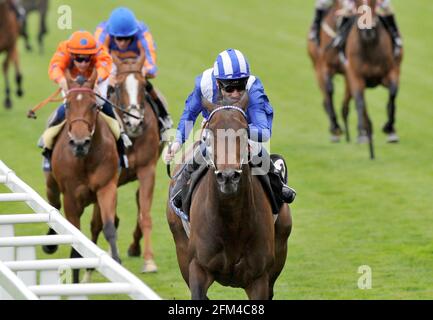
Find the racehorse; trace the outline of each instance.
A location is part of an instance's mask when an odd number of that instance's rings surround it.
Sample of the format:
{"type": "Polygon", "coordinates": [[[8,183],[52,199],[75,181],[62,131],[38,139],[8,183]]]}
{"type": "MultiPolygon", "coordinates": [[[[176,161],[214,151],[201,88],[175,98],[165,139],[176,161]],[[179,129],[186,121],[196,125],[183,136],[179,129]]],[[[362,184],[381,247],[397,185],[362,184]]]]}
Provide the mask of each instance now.
{"type": "Polygon", "coordinates": [[[22,84],[22,75],[20,70],[17,44],[17,40],[19,36],[19,26],[14,12],[10,9],[11,5],[10,0],[0,0],[0,34],[2,35],[0,38],[0,53],[5,51],[7,56],[3,63],[3,73],[5,81],[5,99],[4,104],[5,108],[10,109],[12,106],[12,102],[10,96],[10,87],[8,75],[9,65],[12,61],[14,63],[15,71],[15,79],[17,86],[16,94],[20,97],[23,95],[22,84]]]}
{"type": "MultiPolygon", "coordinates": [[[[331,141],[336,142],[340,141],[340,137],[342,133],[334,107],[333,97],[334,91],[333,79],[336,74],[344,75],[345,71],[344,66],[339,58],[338,49],[330,45],[336,36],[337,22],[341,18],[337,16],[337,11],[341,9],[340,1],[335,1],[334,5],[328,11],[321,25],[319,46],[316,42],[308,40],[308,52],[313,64],[319,86],[323,96],[323,102],[324,108],[329,118],[330,124],[331,141]]],[[[351,99],[349,87],[348,89],[347,83],[343,103],[343,111],[347,110],[351,99]]],[[[346,139],[349,140],[348,133],[346,133],[346,139]]],[[[344,113],[342,118],[345,118],[344,113]]]]}
{"type": "Polygon", "coordinates": [[[48,8],[48,0],[20,0],[26,12],[26,15],[24,20],[22,29],[21,33],[25,40],[25,44],[27,51],[32,51],[32,48],[30,44],[29,37],[27,30],[27,22],[29,13],[33,11],[37,11],[40,17],[39,21],[38,42],[40,54],[42,54],[44,50],[43,43],[43,39],[47,32],[47,23],[46,23],[48,8]]]}
{"type": "Polygon", "coordinates": [[[284,266],[287,253],[287,240],[290,234],[292,225],[289,207],[284,203],[274,224],[271,203],[258,178],[252,174],[250,166],[245,158],[248,154],[247,130],[248,126],[245,113],[248,99],[246,94],[238,106],[223,107],[207,102],[203,102],[210,113],[205,129],[210,133],[202,136],[214,137],[203,140],[206,145],[209,166],[208,170],[198,183],[193,193],[189,215],[190,219],[189,237],[184,229],[182,220],[173,210],[170,203],[170,196],[167,205],[167,218],[175,243],[178,262],[182,275],[190,290],[192,299],[207,299],[207,290],[215,280],[225,286],[239,287],[244,289],[250,299],[271,299],[273,295],[273,286],[284,266]],[[231,141],[236,147],[231,153],[226,150],[226,135],[217,136],[217,131],[222,129],[241,133],[235,142],[231,141]],[[236,155],[236,160],[227,162],[225,156],[236,155]]]}
{"type": "MultiPolygon", "coordinates": [[[[59,195],[63,193],[64,211],[67,219],[80,230],[80,219],[85,207],[94,202],[94,214],[97,213],[102,221],[104,234],[109,244],[113,259],[120,262],[116,242],[117,238],[115,224],[118,175],[118,163],[119,159],[117,151],[115,138],[106,122],[100,115],[100,108],[97,104],[93,89],[97,76],[96,69],[87,81],[81,77],[76,80],[71,79],[70,72],[65,72],[69,90],[66,96],[66,122],[58,136],[52,152],[52,171],[46,173],[47,198],[51,205],[60,210],[61,204],[59,195]]],[[[57,250],[57,246],[43,246],[45,253],[52,253],[57,250]]],[[[71,257],[79,257],[79,253],[72,249],[71,257]]],[[[74,282],[78,282],[78,272],[74,272],[74,282]]],[[[50,229],[49,234],[54,234],[54,231],[50,229]]]]}
{"type": "MultiPolygon", "coordinates": [[[[127,112],[118,114],[122,120],[125,130],[133,144],[127,151],[129,168],[123,169],[119,178],[119,186],[138,180],[139,187],[136,193],[136,200],[138,211],[138,218],[135,230],[133,234],[133,241],[128,250],[128,256],[141,256],[140,242],[142,235],[144,246],[143,255],[144,261],[142,272],[156,272],[157,268],[151,244],[152,219],[151,210],[155,180],[157,162],[164,144],[160,144],[158,122],[155,114],[152,110],[145,90],[146,80],[142,75],[142,70],[145,58],[144,54],[137,59],[129,59],[121,60],[113,54],[113,60],[117,68],[116,84],[110,98],[113,102],[127,112]]],[[[95,223],[95,229],[92,234],[99,231],[95,223]]]]}
{"type": "MultiPolygon", "coordinates": [[[[387,136],[387,142],[393,143],[399,141],[394,125],[395,123],[396,99],[399,87],[400,67],[403,55],[402,49],[398,56],[394,56],[393,45],[391,36],[376,13],[376,0],[356,0],[357,7],[366,6],[370,7],[372,24],[371,28],[361,28],[359,23],[355,23],[350,32],[347,40],[346,53],[347,58],[346,71],[351,93],[355,100],[358,116],[358,142],[369,142],[370,158],[374,160],[373,131],[372,124],[368,114],[364,94],[365,88],[373,88],[379,85],[385,86],[389,91],[389,98],[387,108],[387,113],[388,119],[383,127],[383,131],[387,136]]],[[[348,110],[343,113],[348,115],[348,110]]]]}

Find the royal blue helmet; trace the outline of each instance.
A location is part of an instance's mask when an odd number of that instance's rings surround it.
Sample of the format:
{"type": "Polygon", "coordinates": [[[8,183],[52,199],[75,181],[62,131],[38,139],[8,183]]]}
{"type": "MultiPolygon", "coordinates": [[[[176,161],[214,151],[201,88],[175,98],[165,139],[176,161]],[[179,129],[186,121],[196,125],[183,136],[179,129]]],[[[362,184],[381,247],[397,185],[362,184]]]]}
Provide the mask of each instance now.
{"type": "Polygon", "coordinates": [[[132,36],[138,32],[138,24],[134,14],[131,10],[121,7],[116,9],[112,12],[108,22],[107,30],[110,35],[116,37],[128,37],[132,36]]]}
{"type": "Polygon", "coordinates": [[[250,76],[250,70],[248,62],[245,56],[239,51],[235,49],[229,49],[220,53],[217,58],[214,64],[213,73],[216,79],[225,80],[247,78],[250,76]]]}

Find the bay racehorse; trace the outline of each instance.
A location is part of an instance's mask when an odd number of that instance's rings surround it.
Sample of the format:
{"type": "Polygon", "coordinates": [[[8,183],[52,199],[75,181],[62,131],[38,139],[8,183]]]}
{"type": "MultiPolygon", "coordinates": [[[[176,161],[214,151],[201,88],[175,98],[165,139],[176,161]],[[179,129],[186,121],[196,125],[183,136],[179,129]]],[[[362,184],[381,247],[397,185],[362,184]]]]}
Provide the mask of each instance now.
{"type": "MultiPolygon", "coordinates": [[[[369,142],[370,158],[375,158],[373,142],[373,130],[372,123],[368,115],[364,92],[366,88],[373,88],[379,85],[382,85],[389,89],[389,97],[387,107],[387,121],[383,127],[383,131],[387,136],[387,142],[398,142],[399,139],[396,133],[395,126],[396,99],[399,87],[400,67],[403,55],[402,49],[396,57],[394,54],[393,45],[391,36],[376,13],[376,0],[356,0],[357,7],[368,8],[371,13],[371,26],[366,28],[360,28],[364,25],[356,22],[352,27],[347,40],[346,53],[347,58],[346,71],[348,81],[352,95],[355,99],[358,116],[358,142],[369,142]]],[[[344,112],[348,116],[348,110],[344,112]]]]}
{"type": "MultiPolygon", "coordinates": [[[[333,79],[336,74],[344,75],[345,71],[344,66],[339,57],[338,49],[331,45],[333,39],[337,36],[336,32],[340,17],[336,14],[341,8],[340,1],[335,1],[334,5],[328,11],[321,25],[319,37],[319,44],[312,40],[308,40],[308,52],[314,68],[316,76],[323,98],[323,105],[330,122],[331,141],[336,142],[340,141],[340,137],[342,133],[335,110],[333,101],[334,89],[333,79]]],[[[343,101],[343,111],[347,110],[351,97],[347,84],[343,101]]],[[[344,113],[342,118],[345,118],[344,113]]]]}
{"type": "MultiPolygon", "coordinates": [[[[123,123],[125,130],[133,144],[127,151],[129,168],[123,168],[119,178],[119,186],[138,180],[139,186],[135,196],[138,210],[138,217],[136,226],[133,236],[133,241],[128,250],[128,256],[141,256],[140,241],[143,236],[143,256],[144,260],[142,272],[157,272],[157,267],[154,258],[151,242],[152,220],[151,213],[157,162],[163,147],[160,143],[158,123],[156,116],[150,105],[150,101],[145,90],[146,80],[142,73],[145,56],[143,55],[136,59],[129,59],[121,60],[113,54],[113,60],[116,66],[116,84],[110,98],[114,104],[120,107],[128,113],[118,113],[123,123]]],[[[97,228],[93,231],[97,232],[97,228]]]]}
{"type": "MultiPolygon", "coordinates": [[[[191,292],[192,299],[207,299],[207,290],[215,280],[225,286],[239,287],[244,289],[250,299],[272,299],[274,284],[284,266],[287,253],[287,240],[290,234],[292,222],[289,207],[284,203],[274,224],[270,200],[256,175],[252,175],[251,169],[245,157],[248,158],[247,123],[245,112],[248,98],[243,97],[238,106],[223,107],[206,102],[204,104],[210,113],[205,129],[210,133],[202,136],[213,137],[201,142],[206,144],[208,151],[208,161],[211,165],[194,190],[189,214],[190,220],[189,237],[184,229],[182,220],[173,210],[169,200],[167,206],[167,218],[175,243],[178,262],[183,277],[191,292]],[[226,134],[217,136],[217,131],[222,129],[241,133],[235,141],[230,141],[226,144],[226,134]],[[237,156],[235,161],[224,161],[229,154],[237,156]],[[226,149],[227,145],[237,146],[231,153],[226,149]]],[[[175,170],[179,170],[180,164],[175,170]]]]}
{"type": "Polygon", "coordinates": [[[22,34],[25,40],[25,46],[28,51],[32,51],[32,48],[30,44],[28,32],[27,33],[28,27],[28,15],[34,11],[39,13],[39,21],[38,40],[39,50],[42,55],[44,49],[43,46],[43,39],[47,32],[47,22],[48,4],[48,0],[20,0],[26,12],[26,14],[23,25],[21,34],[22,34]]]}
{"type": "MultiPolygon", "coordinates": [[[[66,75],[69,90],[66,96],[66,123],[57,138],[52,153],[52,171],[46,173],[47,196],[49,203],[59,210],[61,206],[60,195],[63,194],[63,201],[65,216],[74,226],[80,229],[80,218],[86,206],[94,202],[94,215],[99,215],[102,222],[104,235],[108,242],[113,259],[120,262],[116,241],[117,236],[115,226],[118,174],[118,165],[119,159],[117,151],[115,138],[106,122],[100,115],[100,108],[97,104],[93,89],[97,76],[96,69],[90,78],[83,83],[83,80],[77,82],[72,79],[67,70],[66,75]]],[[[57,250],[57,246],[43,246],[44,251],[51,254],[57,250]]],[[[74,248],[71,253],[71,257],[79,257],[74,248]]],[[[74,272],[74,282],[78,282],[78,272],[74,272]]],[[[54,230],[50,230],[48,234],[54,234],[54,230]]]]}
{"type": "Polygon", "coordinates": [[[10,96],[10,86],[8,74],[10,62],[13,62],[15,69],[15,79],[17,86],[16,94],[20,97],[23,95],[22,84],[22,75],[20,69],[17,42],[19,35],[19,25],[15,14],[11,9],[11,0],[0,0],[0,54],[5,51],[6,55],[6,58],[3,63],[2,68],[5,81],[5,95],[4,106],[8,109],[12,107],[12,102],[10,96]]]}

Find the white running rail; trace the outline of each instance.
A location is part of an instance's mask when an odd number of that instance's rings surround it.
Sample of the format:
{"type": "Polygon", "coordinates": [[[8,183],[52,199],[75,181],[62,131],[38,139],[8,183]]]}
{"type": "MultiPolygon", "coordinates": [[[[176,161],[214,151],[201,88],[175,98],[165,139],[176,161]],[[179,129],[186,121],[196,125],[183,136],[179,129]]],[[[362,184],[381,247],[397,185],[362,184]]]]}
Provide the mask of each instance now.
{"type": "Polygon", "coordinates": [[[24,201],[35,212],[28,214],[0,214],[0,299],[24,299],[28,300],[47,299],[60,299],[60,297],[68,297],[72,299],[86,299],[88,295],[98,295],[125,294],[134,299],[153,300],[161,299],[158,295],[135,276],[115,261],[104,251],[99,248],[63,217],[55,208],[50,205],[31,188],[15,175],[16,174],[0,160],[0,182],[14,193],[0,193],[0,202],[13,201],[24,201]],[[65,271],[65,268],[69,270],[79,268],[94,268],[111,282],[86,284],[62,284],[60,280],[60,271],[65,271]],[[69,244],[81,254],[83,258],[69,259],[52,259],[36,260],[35,246],[48,244],[69,244]],[[56,231],[57,235],[45,236],[14,236],[14,224],[45,223],[56,231]],[[37,272],[39,272],[39,284],[37,284],[37,272]]]}

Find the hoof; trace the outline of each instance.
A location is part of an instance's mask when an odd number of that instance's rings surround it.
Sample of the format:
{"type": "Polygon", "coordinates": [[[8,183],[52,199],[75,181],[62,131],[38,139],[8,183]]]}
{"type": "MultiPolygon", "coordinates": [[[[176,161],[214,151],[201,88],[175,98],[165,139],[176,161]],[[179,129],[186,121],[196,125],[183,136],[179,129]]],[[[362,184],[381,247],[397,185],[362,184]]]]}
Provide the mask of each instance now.
{"type": "Polygon", "coordinates": [[[51,254],[55,253],[58,249],[58,245],[44,245],[46,246],[42,246],[43,251],[47,254],[51,254]]]}
{"type": "Polygon", "coordinates": [[[10,109],[12,108],[12,104],[11,100],[7,98],[8,99],[5,99],[4,105],[6,109],[10,109]]]}
{"type": "Polygon", "coordinates": [[[387,143],[397,143],[399,142],[399,138],[397,134],[395,133],[390,133],[392,134],[388,134],[387,139],[387,143]]]}
{"type": "Polygon", "coordinates": [[[357,143],[360,144],[366,144],[370,141],[369,140],[368,136],[364,135],[360,136],[358,136],[357,143]]]}
{"type": "Polygon", "coordinates": [[[340,141],[340,135],[337,135],[333,134],[332,136],[331,134],[330,141],[333,143],[339,143],[340,141]]]}
{"type": "Polygon", "coordinates": [[[135,246],[131,245],[128,250],[128,252],[127,252],[129,257],[139,257],[141,255],[141,251],[140,246],[135,246]]]}
{"type": "Polygon", "coordinates": [[[153,273],[157,272],[157,266],[153,259],[148,259],[150,260],[145,260],[141,271],[143,273],[153,273]]]}
{"type": "Polygon", "coordinates": [[[24,94],[23,90],[22,89],[18,89],[16,93],[16,94],[18,97],[22,97],[24,94]]]}

